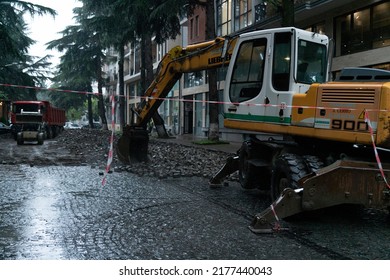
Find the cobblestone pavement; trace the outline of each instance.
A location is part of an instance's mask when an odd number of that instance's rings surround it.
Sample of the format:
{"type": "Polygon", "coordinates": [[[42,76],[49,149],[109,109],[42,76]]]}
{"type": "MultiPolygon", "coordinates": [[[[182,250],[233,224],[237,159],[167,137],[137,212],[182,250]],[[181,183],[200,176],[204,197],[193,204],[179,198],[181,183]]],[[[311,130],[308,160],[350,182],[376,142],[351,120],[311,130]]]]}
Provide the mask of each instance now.
{"type": "Polygon", "coordinates": [[[220,189],[210,189],[204,177],[187,177],[158,179],[154,177],[140,176],[126,172],[114,172],[108,175],[107,185],[101,186],[101,169],[88,166],[32,166],[24,164],[2,164],[0,170],[0,259],[53,259],[57,260],[72,259],[78,260],[139,259],[390,259],[390,227],[385,222],[385,216],[373,212],[350,213],[345,209],[297,220],[290,222],[291,231],[262,235],[253,234],[247,227],[254,213],[269,205],[268,199],[254,190],[244,190],[234,182],[220,189]]]}

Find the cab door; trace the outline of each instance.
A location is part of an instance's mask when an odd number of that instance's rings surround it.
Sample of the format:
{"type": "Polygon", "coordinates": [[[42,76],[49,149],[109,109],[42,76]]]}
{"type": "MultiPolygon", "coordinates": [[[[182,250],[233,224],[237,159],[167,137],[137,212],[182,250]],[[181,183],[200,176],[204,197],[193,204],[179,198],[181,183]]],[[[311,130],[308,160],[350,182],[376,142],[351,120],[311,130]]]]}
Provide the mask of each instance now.
{"type": "Polygon", "coordinates": [[[257,106],[264,103],[265,97],[265,82],[269,77],[268,68],[269,70],[269,55],[271,40],[271,33],[263,33],[260,35],[246,36],[242,38],[236,51],[232,59],[234,62],[230,64],[226,79],[224,96],[225,102],[224,106],[225,118],[243,121],[261,121],[261,118],[264,114],[264,106],[257,106]]]}

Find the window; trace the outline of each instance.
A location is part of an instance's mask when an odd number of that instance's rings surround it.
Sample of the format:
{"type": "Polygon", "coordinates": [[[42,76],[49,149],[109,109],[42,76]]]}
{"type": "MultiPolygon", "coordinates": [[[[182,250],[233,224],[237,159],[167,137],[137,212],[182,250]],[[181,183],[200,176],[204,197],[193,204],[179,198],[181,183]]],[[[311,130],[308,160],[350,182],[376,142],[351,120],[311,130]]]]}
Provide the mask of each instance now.
{"type": "Polygon", "coordinates": [[[195,27],[194,25],[195,31],[194,33],[196,38],[197,37],[199,36],[199,17],[198,14],[195,18],[195,27]]]}
{"type": "Polygon", "coordinates": [[[373,47],[376,48],[382,47],[390,45],[390,1],[373,7],[373,47]]]}
{"type": "Polygon", "coordinates": [[[325,45],[323,45],[303,40],[299,40],[298,45],[298,55],[297,78],[297,82],[309,84],[316,83],[314,82],[320,83],[325,81],[326,74],[327,60],[327,50],[325,45]]]}
{"type": "Polygon", "coordinates": [[[257,96],[260,92],[262,87],[263,79],[265,56],[267,42],[266,38],[262,38],[251,41],[244,42],[240,47],[235,63],[230,86],[230,100],[233,102],[244,102],[257,96]]]}
{"type": "Polygon", "coordinates": [[[336,36],[340,39],[339,52],[340,55],[345,55],[350,53],[354,53],[370,49],[371,48],[370,29],[370,9],[366,9],[344,16],[340,17],[336,19],[336,27],[337,29],[336,36]]]}
{"type": "Polygon", "coordinates": [[[390,5],[389,1],[384,3],[378,4],[349,14],[338,17],[335,19],[336,49],[336,56],[349,54],[390,45],[390,5]]]}
{"type": "Polygon", "coordinates": [[[202,85],[205,83],[204,78],[204,71],[197,71],[199,72],[184,73],[184,88],[186,88],[198,86],[202,85]]]}
{"type": "Polygon", "coordinates": [[[235,29],[236,31],[246,27],[252,24],[252,0],[235,0],[235,29]]]}
{"type": "Polygon", "coordinates": [[[260,3],[255,6],[255,22],[259,22],[265,20],[267,13],[267,4],[266,0],[260,0],[260,3]]]}
{"type": "Polygon", "coordinates": [[[217,3],[217,32],[218,36],[222,36],[227,35],[231,33],[231,0],[218,0],[217,3]]]}
{"type": "Polygon", "coordinates": [[[282,33],[276,33],[275,35],[274,52],[272,74],[272,84],[275,90],[284,91],[288,91],[290,82],[291,46],[291,38],[292,34],[289,32],[282,33]]]}
{"type": "Polygon", "coordinates": [[[322,34],[326,34],[325,31],[325,23],[323,22],[313,25],[309,26],[311,27],[306,28],[307,31],[310,31],[316,33],[322,34]]]}
{"type": "Polygon", "coordinates": [[[190,21],[190,39],[193,39],[194,37],[194,21],[192,18],[190,21]]]}

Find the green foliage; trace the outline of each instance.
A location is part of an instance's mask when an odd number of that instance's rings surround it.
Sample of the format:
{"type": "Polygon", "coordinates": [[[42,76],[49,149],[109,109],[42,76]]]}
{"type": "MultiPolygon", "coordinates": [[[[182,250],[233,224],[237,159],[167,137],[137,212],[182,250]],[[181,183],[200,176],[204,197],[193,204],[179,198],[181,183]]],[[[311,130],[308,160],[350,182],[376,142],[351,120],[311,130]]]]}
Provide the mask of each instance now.
{"type": "Polygon", "coordinates": [[[73,121],[80,120],[84,112],[85,111],[79,108],[77,109],[72,107],[66,111],[66,119],[69,121],[73,121]]]}
{"type": "MultiPolygon", "coordinates": [[[[98,99],[96,97],[91,99],[92,105],[92,118],[95,120],[99,120],[98,107],[98,99]]],[[[88,107],[88,101],[85,101],[83,104],[84,112],[86,112],[88,107]]]]}
{"type": "MultiPolygon", "coordinates": [[[[24,1],[10,0],[0,0],[0,83],[21,85],[28,86],[32,86],[41,85],[46,78],[47,57],[39,59],[32,57],[27,54],[29,47],[35,42],[25,34],[27,27],[23,17],[26,12],[33,16],[46,14],[55,15],[55,11],[51,9],[24,1]]],[[[35,91],[30,89],[21,89],[9,87],[2,89],[2,94],[4,98],[11,100],[29,99],[31,100],[35,99],[35,91]]]]}

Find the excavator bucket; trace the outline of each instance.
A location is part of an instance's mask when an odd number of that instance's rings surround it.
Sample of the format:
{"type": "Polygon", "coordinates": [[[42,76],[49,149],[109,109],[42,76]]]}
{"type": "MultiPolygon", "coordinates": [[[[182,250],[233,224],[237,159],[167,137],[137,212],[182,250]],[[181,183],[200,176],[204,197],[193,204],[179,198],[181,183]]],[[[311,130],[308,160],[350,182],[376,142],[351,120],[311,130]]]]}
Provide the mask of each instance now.
{"type": "Polygon", "coordinates": [[[148,157],[147,156],[148,150],[149,136],[147,131],[144,127],[134,126],[128,126],[124,127],[122,136],[119,139],[117,145],[117,155],[120,160],[125,163],[138,162],[146,162],[148,157]]]}

